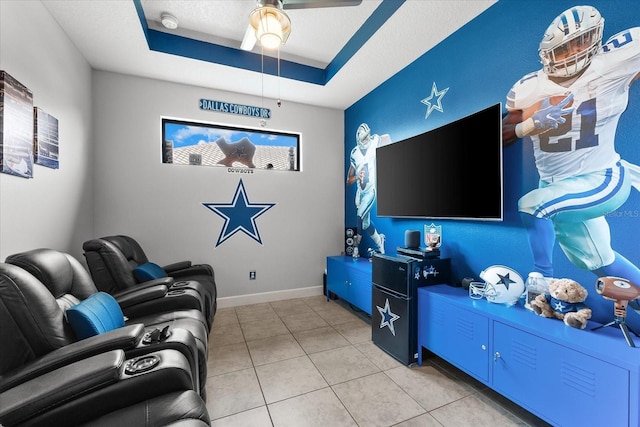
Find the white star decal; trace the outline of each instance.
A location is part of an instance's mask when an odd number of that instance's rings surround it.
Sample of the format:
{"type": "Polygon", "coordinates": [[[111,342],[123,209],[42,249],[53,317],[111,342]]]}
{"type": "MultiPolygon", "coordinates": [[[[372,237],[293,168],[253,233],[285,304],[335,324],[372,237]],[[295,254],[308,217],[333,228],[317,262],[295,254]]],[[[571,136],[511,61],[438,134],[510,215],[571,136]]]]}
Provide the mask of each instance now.
{"type": "Polygon", "coordinates": [[[376,306],[381,316],[380,330],[381,329],[386,326],[390,329],[391,333],[395,336],[395,330],[393,322],[401,317],[396,314],[392,313],[389,306],[389,301],[387,297],[384,308],[380,307],[381,306],[376,306]]]}
{"type": "Polygon", "coordinates": [[[433,82],[431,93],[427,98],[421,100],[421,102],[427,106],[427,111],[425,116],[425,120],[427,119],[433,110],[437,110],[443,113],[443,108],[441,102],[443,97],[447,92],[450,88],[443,89],[442,91],[438,91],[437,87],[435,82],[433,82]],[[436,102],[432,104],[431,100],[435,97],[437,98],[436,102]]]}
{"type": "Polygon", "coordinates": [[[563,312],[565,308],[565,306],[561,301],[557,301],[554,306],[554,310],[559,312],[563,312]]]}
{"type": "Polygon", "coordinates": [[[423,275],[426,279],[429,275],[433,275],[435,278],[439,273],[432,264],[429,268],[425,267],[424,266],[423,275]]]}

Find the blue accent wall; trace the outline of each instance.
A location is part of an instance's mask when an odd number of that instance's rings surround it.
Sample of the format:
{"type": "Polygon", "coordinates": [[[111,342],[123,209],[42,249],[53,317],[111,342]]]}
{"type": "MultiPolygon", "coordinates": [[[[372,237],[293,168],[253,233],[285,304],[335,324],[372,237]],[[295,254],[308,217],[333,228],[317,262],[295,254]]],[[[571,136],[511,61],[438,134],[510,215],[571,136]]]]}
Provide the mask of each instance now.
{"type": "MultiPolygon", "coordinates": [[[[349,155],[355,144],[356,130],[361,123],[368,123],[372,134],[389,134],[393,143],[446,124],[499,102],[505,103],[507,93],[516,80],[528,73],[541,68],[537,51],[543,33],[554,17],[570,7],[583,4],[575,1],[557,0],[532,1],[501,0],[486,11],[350,107],[345,112],[345,178],[349,169],[349,155]],[[449,89],[442,99],[442,111],[434,110],[426,119],[427,106],[420,101],[430,96],[434,82],[439,90],[449,89]]],[[[423,230],[423,226],[434,222],[443,227],[442,255],[452,259],[453,274],[456,281],[468,276],[479,278],[479,272],[491,265],[502,264],[514,268],[525,278],[533,265],[526,233],[517,211],[518,198],[537,186],[538,176],[533,160],[531,145],[520,140],[504,149],[504,220],[500,222],[378,218],[374,206],[371,218],[380,233],[386,234],[386,253],[394,253],[397,246],[404,246],[404,230],[411,229],[423,230]]],[[[636,265],[640,265],[640,194],[634,188],[623,206],[607,218],[611,228],[612,246],[636,265]]],[[[640,81],[631,88],[629,104],[620,121],[616,139],[616,148],[624,160],[640,165],[640,81]]],[[[594,290],[596,275],[571,264],[556,243],[554,255],[555,277],[568,277],[580,282],[590,293],[587,303],[594,311],[593,319],[602,323],[613,319],[613,303],[602,299],[594,290]]],[[[603,41],[622,30],[640,25],[640,3],[634,0],[590,1],[601,13],[605,20],[603,41]]],[[[359,225],[354,203],[355,185],[347,185],[345,193],[345,226],[359,225]]],[[[407,187],[422,188],[446,182],[448,176],[430,177],[425,166],[424,182],[407,182],[407,187]]],[[[640,316],[630,310],[628,322],[640,332],[640,316]]],[[[482,180],[482,164],[472,171],[451,170],[450,174],[472,173],[482,180]]],[[[362,253],[375,245],[363,231],[362,253]]],[[[483,144],[481,134],[474,143],[483,144]]]]}

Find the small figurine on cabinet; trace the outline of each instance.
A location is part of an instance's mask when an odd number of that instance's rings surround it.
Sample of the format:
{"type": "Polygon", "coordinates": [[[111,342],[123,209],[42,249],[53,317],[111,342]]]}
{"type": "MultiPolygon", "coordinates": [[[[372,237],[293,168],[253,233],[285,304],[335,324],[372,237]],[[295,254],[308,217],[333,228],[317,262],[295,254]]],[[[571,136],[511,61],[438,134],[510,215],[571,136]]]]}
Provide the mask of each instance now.
{"type": "Polygon", "coordinates": [[[581,329],[585,328],[592,314],[592,310],[584,304],[588,294],[587,290],[578,283],[570,279],[562,278],[564,279],[550,279],[549,284],[549,294],[541,294],[531,301],[531,308],[539,315],[544,317],[562,319],[566,325],[581,329]]]}
{"type": "Polygon", "coordinates": [[[359,245],[361,241],[362,237],[361,235],[357,234],[356,233],[353,237],[354,245],[353,249],[352,256],[354,260],[360,257],[359,250],[359,245]]]}
{"type": "Polygon", "coordinates": [[[430,225],[425,225],[424,229],[426,249],[428,251],[434,251],[439,248],[440,248],[441,244],[442,234],[442,226],[437,226],[433,223],[430,225]]]}

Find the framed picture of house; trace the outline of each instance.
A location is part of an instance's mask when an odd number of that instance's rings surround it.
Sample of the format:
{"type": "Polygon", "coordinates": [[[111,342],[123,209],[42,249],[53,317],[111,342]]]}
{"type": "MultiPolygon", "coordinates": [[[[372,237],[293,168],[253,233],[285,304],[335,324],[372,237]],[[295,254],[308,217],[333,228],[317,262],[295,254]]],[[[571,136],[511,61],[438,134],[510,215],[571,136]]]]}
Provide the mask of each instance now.
{"type": "Polygon", "coordinates": [[[34,160],[36,164],[55,169],[59,169],[59,137],[58,120],[38,107],[34,107],[34,160]]]}
{"type": "Polygon", "coordinates": [[[162,123],[162,159],[163,163],[187,165],[210,166],[226,167],[235,171],[241,169],[257,169],[291,171],[300,171],[300,134],[282,132],[263,129],[247,128],[241,128],[232,126],[163,118],[162,123]]]}
{"type": "Polygon", "coordinates": [[[33,94],[28,88],[10,75],[5,71],[0,71],[0,172],[27,178],[33,178],[33,157],[34,123],[33,94]]]}

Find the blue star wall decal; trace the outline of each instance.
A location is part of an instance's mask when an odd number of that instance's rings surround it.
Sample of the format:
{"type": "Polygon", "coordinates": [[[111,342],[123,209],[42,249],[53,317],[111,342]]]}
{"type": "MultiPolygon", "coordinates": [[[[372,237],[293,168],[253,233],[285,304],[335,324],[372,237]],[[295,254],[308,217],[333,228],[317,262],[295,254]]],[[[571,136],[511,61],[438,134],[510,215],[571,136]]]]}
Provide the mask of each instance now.
{"type": "Polygon", "coordinates": [[[376,306],[381,316],[380,329],[387,326],[393,335],[395,336],[394,320],[395,321],[401,317],[396,314],[391,312],[388,299],[387,297],[384,308],[380,307],[381,306],[376,306]]]}
{"type": "Polygon", "coordinates": [[[443,113],[443,108],[441,103],[443,97],[447,92],[450,88],[443,89],[442,91],[438,91],[437,87],[435,82],[433,82],[431,93],[428,97],[421,100],[421,102],[427,106],[427,110],[425,116],[425,120],[427,119],[433,110],[437,110],[443,113]],[[431,102],[434,97],[437,97],[435,104],[431,102]]]}
{"type": "Polygon", "coordinates": [[[262,244],[259,232],[256,223],[256,219],[276,204],[274,203],[250,203],[248,199],[242,179],[241,179],[236,189],[232,203],[202,203],[204,206],[224,219],[224,223],[216,244],[216,248],[238,232],[242,232],[258,242],[262,244]]]}

